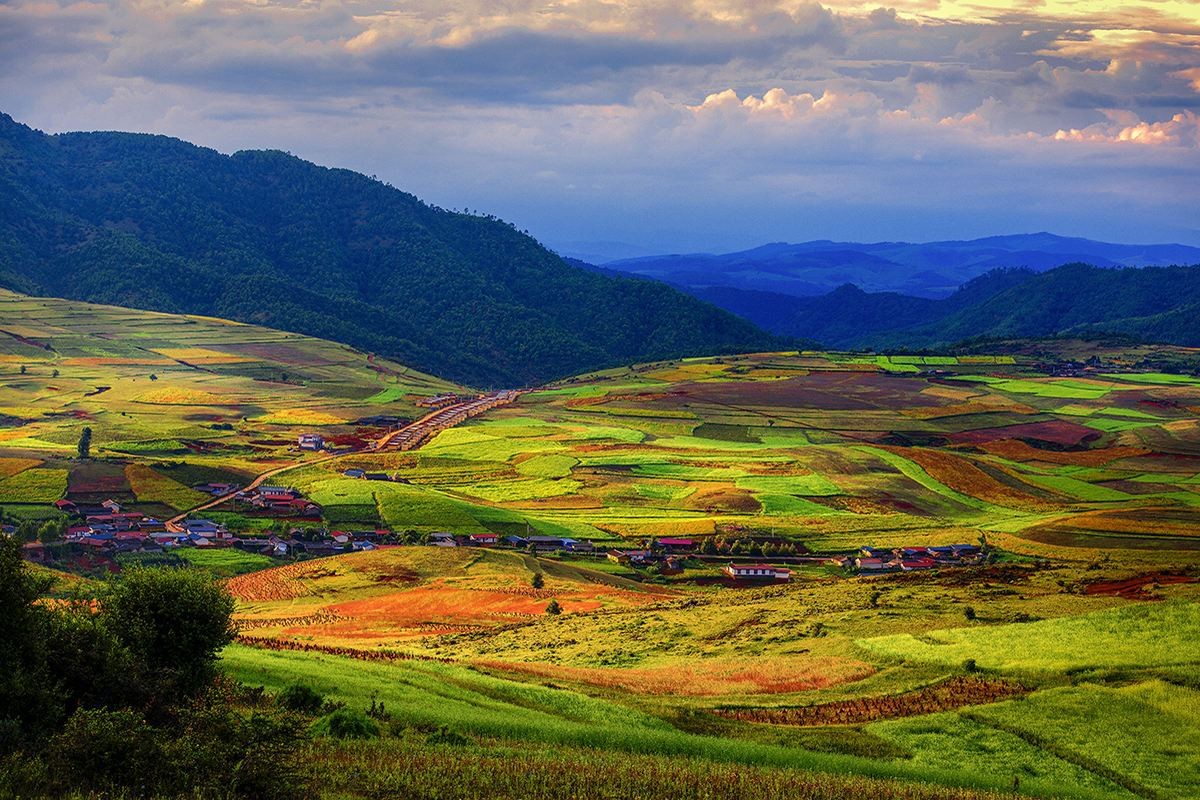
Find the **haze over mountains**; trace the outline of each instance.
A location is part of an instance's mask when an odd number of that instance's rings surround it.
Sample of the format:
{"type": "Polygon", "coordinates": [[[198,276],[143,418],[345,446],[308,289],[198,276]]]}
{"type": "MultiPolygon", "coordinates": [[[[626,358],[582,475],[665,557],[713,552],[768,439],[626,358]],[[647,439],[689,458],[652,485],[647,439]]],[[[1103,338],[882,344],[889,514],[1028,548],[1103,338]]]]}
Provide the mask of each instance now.
{"type": "Polygon", "coordinates": [[[321,167],[277,151],[245,151],[229,156],[167,137],[116,133],[42,134],[0,114],[0,285],[19,291],[164,311],[212,315],[318,336],[378,352],[429,372],[477,386],[526,384],[606,366],[670,357],[769,349],[781,343],[743,320],[655,281],[605,276],[571,266],[513,226],[493,218],[448,212],[361,174],[321,167]]]}
{"type": "Polygon", "coordinates": [[[1200,248],[1176,244],[1115,244],[1041,233],[986,237],[974,240],[921,243],[894,242],[862,243],[815,241],[795,244],[775,243],[744,251],[722,254],[664,255],[605,261],[602,267],[661,280],[695,291],[722,286],[798,296],[822,295],[848,283],[868,292],[896,292],[926,298],[946,298],[967,282],[997,268],[1025,268],[1038,273],[1073,261],[1102,267],[1159,266],[1200,263],[1200,248]]]}

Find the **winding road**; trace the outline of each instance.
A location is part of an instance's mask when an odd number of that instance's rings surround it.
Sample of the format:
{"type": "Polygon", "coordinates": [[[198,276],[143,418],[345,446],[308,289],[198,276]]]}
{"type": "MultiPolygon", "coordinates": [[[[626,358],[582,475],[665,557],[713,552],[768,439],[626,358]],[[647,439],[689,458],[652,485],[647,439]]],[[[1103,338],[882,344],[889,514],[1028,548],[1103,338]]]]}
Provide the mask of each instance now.
{"type": "Polygon", "coordinates": [[[231,499],[239,493],[255,489],[268,480],[295,468],[323,463],[357,453],[387,450],[399,450],[403,451],[415,449],[439,432],[496,407],[514,402],[523,393],[518,390],[504,390],[483,395],[474,399],[460,402],[438,409],[411,423],[388,433],[364,447],[325,455],[312,459],[276,467],[259,474],[246,486],[213,498],[186,510],[164,522],[166,529],[174,534],[183,532],[183,521],[192,514],[213,508],[231,499]]]}

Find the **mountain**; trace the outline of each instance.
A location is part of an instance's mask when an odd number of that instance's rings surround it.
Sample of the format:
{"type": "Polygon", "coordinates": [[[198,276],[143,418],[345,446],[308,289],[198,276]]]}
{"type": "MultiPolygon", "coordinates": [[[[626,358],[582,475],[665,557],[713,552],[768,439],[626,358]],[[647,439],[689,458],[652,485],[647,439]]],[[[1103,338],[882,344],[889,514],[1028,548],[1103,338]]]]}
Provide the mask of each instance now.
{"type": "Polygon", "coordinates": [[[971,281],[946,299],[931,299],[890,292],[869,293],[849,284],[820,297],[730,294],[728,290],[699,292],[700,296],[724,300],[725,306],[783,335],[815,340],[832,347],[888,349],[944,346],[979,337],[1032,338],[1052,336],[1120,333],[1148,341],[1191,346],[1200,345],[1200,267],[1103,268],[1082,264],[1069,264],[1040,273],[1025,269],[999,269],[971,281]]]}
{"type": "Polygon", "coordinates": [[[966,282],[999,268],[1026,268],[1038,273],[1074,261],[1102,267],[1153,266],[1200,263],[1200,248],[1174,244],[1146,245],[1113,244],[1043,233],[917,244],[902,242],[858,243],[815,241],[797,244],[777,243],[728,254],[663,255],[606,262],[604,267],[660,280],[697,292],[730,288],[797,296],[818,296],[850,283],[868,292],[896,292],[926,298],[946,298],[966,282]]]}
{"type": "Polygon", "coordinates": [[[620,363],[772,348],[780,342],[733,315],[655,282],[608,275],[571,266],[511,225],[493,218],[447,212],[359,173],[321,167],[277,151],[242,151],[229,156],[168,137],[119,133],[42,134],[0,114],[0,285],[18,291],[171,312],[211,315],[323,337],[389,356],[426,371],[474,385],[525,384],[620,363]]]}

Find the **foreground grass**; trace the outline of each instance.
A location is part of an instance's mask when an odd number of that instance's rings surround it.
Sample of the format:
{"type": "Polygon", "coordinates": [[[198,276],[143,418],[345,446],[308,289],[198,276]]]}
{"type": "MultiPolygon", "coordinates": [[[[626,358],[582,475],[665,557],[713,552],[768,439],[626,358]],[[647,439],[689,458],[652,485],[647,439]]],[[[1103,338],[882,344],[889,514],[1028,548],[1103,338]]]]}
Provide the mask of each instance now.
{"type": "Polygon", "coordinates": [[[1003,796],[998,793],[784,769],[767,769],[688,758],[648,756],[591,749],[556,749],[499,745],[456,747],[424,745],[396,739],[369,742],[319,745],[314,753],[324,797],[345,798],[436,798],[447,800],[559,800],[563,798],[621,800],[703,798],[707,800],[755,800],[786,797],[795,800],[839,800],[850,797],[860,800],[986,800],[1003,796]]]}
{"type": "MultiPolygon", "coordinates": [[[[320,654],[266,651],[235,645],[225,651],[223,664],[239,681],[276,691],[296,679],[351,705],[364,708],[373,700],[380,701],[397,724],[428,729],[444,725],[465,734],[565,748],[587,748],[588,756],[579,758],[580,768],[551,767],[523,778],[517,769],[508,783],[511,793],[410,793],[424,769],[400,770],[394,789],[368,783],[361,790],[367,796],[476,797],[619,797],[662,796],[659,792],[614,794],[562,793],[560,770],[596,776],[605,772],[604,765],[639,757],[661,757],[663,766],[681,759],[704,761],[713,778],[745,771],[746,766],[807,770],[841,777],[845,780],[897,780],[984,791],[1005,789],[1010,781],[948,765],[942,768],[811,752],[797,748],[684,733],[655,717],[576,692],[487,676],[469,668],[430,662],[376,663],[320,654]],[[538,775],[543,775],[548,787],[541,795],[538,775]]],[[[1078,786],[1063,786],[1034,779],[1022,783],[1022,791],[1041,797],[1097,797],[1113,795],[1078,786]]],[[[726,797],[841,797],[854,794],[848,782],[825,794],[790,794],[785,786],[767,782],[775,790],[758,794],[664,795],[726,797]]],[[[475,780],[468,764],[452,768],[450,758],[442,768],[445,782],[453,784],[454,770],[465,770],[465,787],[475,780]]],[[[874,794],[879,797],[974,797],[966,791],[958,794],[874,794]]],[[[476,786],[489,787],[488,771],[484,769],[476,786]]],[[[495,769],[515,770],[506,762],[495,769]]],[[[368,775],[363,781],[384,780],[368,775]]]]}

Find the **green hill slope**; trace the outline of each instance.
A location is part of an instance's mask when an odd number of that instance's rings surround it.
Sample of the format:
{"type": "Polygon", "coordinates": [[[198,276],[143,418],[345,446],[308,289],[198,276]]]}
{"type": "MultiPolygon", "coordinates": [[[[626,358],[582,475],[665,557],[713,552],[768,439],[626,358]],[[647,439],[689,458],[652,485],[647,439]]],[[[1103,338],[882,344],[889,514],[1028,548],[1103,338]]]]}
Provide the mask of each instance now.
{"type": "Polygon", "coordinates": [[[607,365],[676,356],[766,349],[776,341],[734,316],[655,282],[614,278],[574,268],[507,223],[495,219],[448,212],[358,173],[320,167],[277,151],[241,152],[228,156],[167,137],[113,133],[41,134],[0,115],[0,285],[16,290],[163,311],[213,315],[336,340],[393,357],[419,368],[475,385],[530,383],[607,365]]]}

